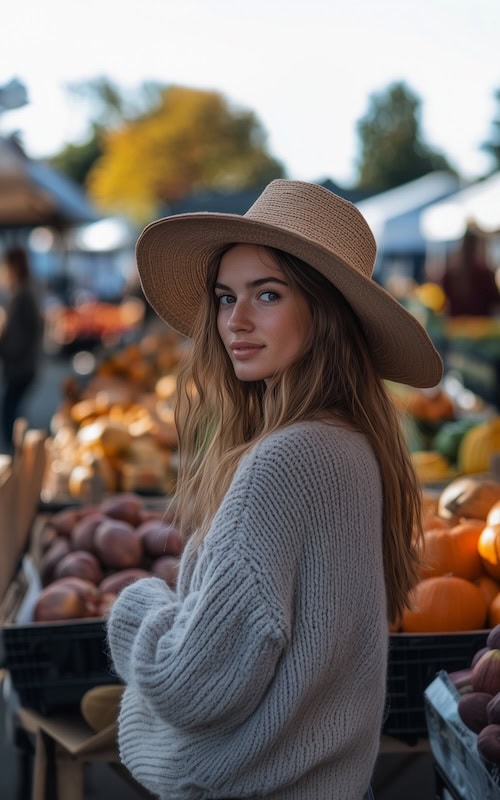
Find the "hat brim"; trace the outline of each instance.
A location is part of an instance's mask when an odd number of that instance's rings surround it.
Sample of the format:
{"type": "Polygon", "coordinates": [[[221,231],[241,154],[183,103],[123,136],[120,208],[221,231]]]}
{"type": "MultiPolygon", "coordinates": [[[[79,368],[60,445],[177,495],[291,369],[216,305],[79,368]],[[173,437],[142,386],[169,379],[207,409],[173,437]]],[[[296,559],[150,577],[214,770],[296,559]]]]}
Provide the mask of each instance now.
{"type": "Polygon", "coordinates": [[[139,237],[136,248],[137,267],[145,297],[158,315],[175,330],[188,337],[192,335],[194,321],[205,294],[208,264],[221,249],[233,243],[246,243],[277,248],[298,257],[323,274],[344,296],[355,312],[364,330],[376,367],[383,378],[418,387],[434,387],[441,379],[443,370],[441,358],[425,330],[413,315],[375,281],[345,263],[326,248],[308,238],[274,225],[233,214],[199,212],[168,217],[150,223],[139,237]]]}

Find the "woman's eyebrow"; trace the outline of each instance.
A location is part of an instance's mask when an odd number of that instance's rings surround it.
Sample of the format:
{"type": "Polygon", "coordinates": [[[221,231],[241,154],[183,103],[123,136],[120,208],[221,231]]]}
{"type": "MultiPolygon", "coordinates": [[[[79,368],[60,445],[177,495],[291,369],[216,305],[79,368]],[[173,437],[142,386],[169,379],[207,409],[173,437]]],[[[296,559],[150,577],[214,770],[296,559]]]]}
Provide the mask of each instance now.
{"type": "MultiPolygon", "coordinates": [[[[267,283],[276,283],[284,286],[288,286],[288,282],[275,277],[271,276],[257,279],[246,284],[246,287],[251,288],[255,288],[267,283]]],[[[228,291],[232,288],[220,282],[216,282],[214,288],[228,291]]]]}

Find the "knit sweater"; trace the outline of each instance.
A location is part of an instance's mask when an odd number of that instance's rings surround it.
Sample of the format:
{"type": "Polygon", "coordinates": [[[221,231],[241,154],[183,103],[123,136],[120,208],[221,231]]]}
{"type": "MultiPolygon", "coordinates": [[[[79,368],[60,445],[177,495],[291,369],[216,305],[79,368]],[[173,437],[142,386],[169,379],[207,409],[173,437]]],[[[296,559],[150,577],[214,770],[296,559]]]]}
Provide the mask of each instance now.
{"type": "Polygon", "coordinates": [[[378,463],[363,435],[322,421],[293,424],[265,438],[243,458],[200,550],[187,546],[183,555],[176,594],[159,578],[143,578],[123,590],[114,603],[108,622],[108,640],[115,669],[126,684],[119,716],[119,750],[122,761],[138,781],[163,800],[213,800],[217,798],[267,798],[271,800],[360,800],[368,787],[378,751],[384,705],[388,631],[382,557],[382,492],[378,463]]]}

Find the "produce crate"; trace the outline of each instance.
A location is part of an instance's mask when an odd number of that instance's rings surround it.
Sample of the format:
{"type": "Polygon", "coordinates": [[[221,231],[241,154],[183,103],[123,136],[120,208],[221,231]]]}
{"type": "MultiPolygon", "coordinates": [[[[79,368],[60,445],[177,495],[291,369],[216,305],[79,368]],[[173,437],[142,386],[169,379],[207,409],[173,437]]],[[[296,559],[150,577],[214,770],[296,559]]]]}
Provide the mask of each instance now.
{"type": "Polygon", "coordinates": [[[107,648],[104,620],[97,619],[39,623],[31,622],[33,600],[40,588],[36,569],[28,556],[26,556],[0,607],[0,665],[9,671],[12,684],[22,705],[47,714],[65,708],[78,707],[85,692],[95,686],[120,682],[113,670],[107,648]]]}
{"type": "Polygon", "coordinates": [[[469,667],[475,653],[486,644],[488,630],[462,633],[420,634],[416,635],[401,633],[391,635],[388,668],[388,709],[383,728],[384,733],[405,741],[409,744],[414,744],[418,738],[427,736],[424,694],[427,687],[441,670],[451,672],[469,667]]]}
{"type": "Polygon", "coordinates": [[[30,625],[16,625],[4,626],[1,632],[1,648],[4,652],[1,661],[9,673],[21,705],[37,710],[45,715],[62,708],[78,707],[85,692],[98,685],[119,683],[119,679],[113,672],[106,649],[104,624],[101,620],[83,621],[69,623],[38,623],[30,625]]]}
{"type": "Polygon", "coordinates": [[[457,797],[463,800],[500,800],[500,766],[488,762],[481,758],[477,750],[477,735],[465,726],[458,714],[458,701],[459,695],[445,671],[441,671],[435,678],[425,691],[425,710],[430,748],[446,786],[450,788],[453,798],[457,797]]]}

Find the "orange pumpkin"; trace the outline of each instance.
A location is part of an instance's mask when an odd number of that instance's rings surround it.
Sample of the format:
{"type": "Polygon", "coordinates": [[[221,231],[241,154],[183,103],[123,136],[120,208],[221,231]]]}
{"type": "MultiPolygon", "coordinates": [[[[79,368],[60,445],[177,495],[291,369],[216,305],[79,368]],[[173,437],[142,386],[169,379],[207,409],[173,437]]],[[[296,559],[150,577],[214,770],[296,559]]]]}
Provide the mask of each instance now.
{"type": "Polygon", "coordinates": [[[479,537],[477,548],[483,565],[486,572],[494,578],[500,579],[500,524],[486,525],[483,529],[479,537]]]}
{"type": "Polygon", "coordinates": [[[423,564],[421,571],[422,578],[434,577],[440,575],[451,574],[472,581],[477,579],[483,572],[482,562],[478,552],[478,543],[479,537],[484,527],[484,520],[464,520],[448,529],[444,528],[435,528],[425,531],[421,546],[421,553],[423,564]]]}
{"type": "Polygon", "coordinates": [[[488,625],[492,628],[499,624],[500,624],[500,591],[495,596],[490,603],[488,610],[488,625]]]}
{"type": "Polygon", "coordinates": [[[409,633],[425,633],[456,632],[482,629],[486,624],[488,608],[481,589],[472,582],[456,576],[439,576],[425,579],[418,583],[411,594],[412,609],[404,609],[402,624],[402,631],[409,633]]]}
{"type": "Polygon", "coordinates": [[[450,520],[440,517],[437,513],[433,513],[428,516],[424,516],[422,526],[424,531],[434,529],[448,529],[452,527],[454,523],[450,520]]]}
{"type": "Polygon", "coordinates": [[[476,580],[473,582],[482,590],[487,606],[489,607],[494,598],[500,591],[500,583],[495,580],[494,578],[489,575],[483,574],[476,580]]]}

